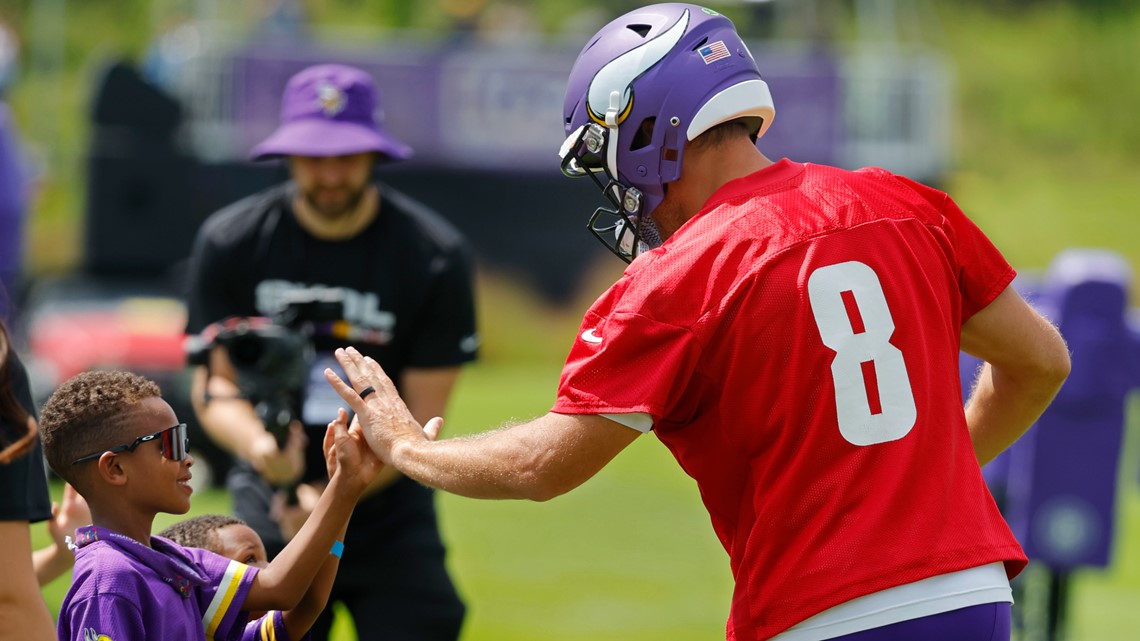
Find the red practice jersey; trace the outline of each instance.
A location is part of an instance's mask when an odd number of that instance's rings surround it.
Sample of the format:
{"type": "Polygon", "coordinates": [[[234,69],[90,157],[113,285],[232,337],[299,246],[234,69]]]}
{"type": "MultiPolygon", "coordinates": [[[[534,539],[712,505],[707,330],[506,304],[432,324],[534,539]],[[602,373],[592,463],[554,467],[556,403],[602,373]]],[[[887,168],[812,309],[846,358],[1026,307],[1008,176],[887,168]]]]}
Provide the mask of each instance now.
{"type": "Polygon", "coordinates": [[[728,554],[736,583],[728,626],[728,639],[766,639],[809,617],[853,598],[934,576],[1003,560],[1012,578],[1027,560],[992,500],[975,459],[961,405],[958,367],[961,325],[1005,289],[1016,274],[998,251],[946,194],[879,169],[853,171],[783,161],[718,189],[703,209],[661,247],[637,259],[587,313],[562,375],[555,412],[568,414],[649,413],[658,436],[698,485],[716,532],[728,554]]]}

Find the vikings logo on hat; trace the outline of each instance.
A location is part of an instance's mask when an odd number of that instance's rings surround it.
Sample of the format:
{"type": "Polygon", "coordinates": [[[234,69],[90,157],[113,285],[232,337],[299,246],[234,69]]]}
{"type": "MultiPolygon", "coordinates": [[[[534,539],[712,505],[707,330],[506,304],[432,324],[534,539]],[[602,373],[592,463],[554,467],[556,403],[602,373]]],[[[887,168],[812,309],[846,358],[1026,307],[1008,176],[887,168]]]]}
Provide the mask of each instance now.
{"type": "Polygon", "coordinates": [[[331,117],[335,116],[343,111],[347,102],[345,94],[339,88],[328,82],[324,82],[318,87],[317,96],[317,100],[318,104],[326,116],[331,117]]]}

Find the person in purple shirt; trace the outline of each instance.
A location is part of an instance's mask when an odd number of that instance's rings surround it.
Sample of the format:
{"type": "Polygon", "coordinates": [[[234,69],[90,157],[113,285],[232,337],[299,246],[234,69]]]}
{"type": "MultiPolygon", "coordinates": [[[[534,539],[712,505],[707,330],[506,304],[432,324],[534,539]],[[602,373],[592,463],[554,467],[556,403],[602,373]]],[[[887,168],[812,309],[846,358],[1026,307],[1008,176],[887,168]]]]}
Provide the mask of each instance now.
{"type": "Polygon", "coordinates": [[[23,230],[28,208],[28,202],[31,173],[28,168],[13,117],[5,98],[18,74],[20,57],[20,45],[18,35],[4,20],[0,18],[0,319],[6,320],[10,326],[15,319],[14,308],[19,292],[23,253],[23,230]]]}
{"type": "Polygon", "coordinates": [[[184,514],[190,509],[192,456],[188,453],[186,430],[151,380],[124,371],[91,371],[74,376],[54,392],[43,408],[40,429],[45,455],[51,468],[85,497],[91,509],[93,525],[76,530],[74,581],[63,602],[57,627],[58,638],[65,641],[162,639],[169,640],[240,639],[247,620],[247,611],[288,609],[302,599],[330,553],[338,556],[343,546],[336,537],[342,534],[359,496],[382,468],[357,429],[349,433],[344,411],[328,424],[323,447],[331,479],[312,516],[278,557],[262,570],[204,550],[184,547],[150,533],[156,513],[184,514]]]}
{"type": "Polygon", "coordinates": [[[29,203],[30,187],[29,171],[25,164],[12,114],[7,104],[0,100],[0,319],[14,320],[14,311],[22,269],[23,249],[23,231],[29,203]]]}

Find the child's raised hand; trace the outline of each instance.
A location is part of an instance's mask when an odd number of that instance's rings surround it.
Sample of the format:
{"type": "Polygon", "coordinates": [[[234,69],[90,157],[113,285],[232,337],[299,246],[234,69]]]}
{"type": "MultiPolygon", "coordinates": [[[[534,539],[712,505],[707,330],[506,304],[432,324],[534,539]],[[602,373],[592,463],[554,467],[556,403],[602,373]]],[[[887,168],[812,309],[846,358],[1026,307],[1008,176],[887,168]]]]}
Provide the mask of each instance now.
{"type": "Polygon", "coordinates": [[[48,531],[57,547],[66,549],[65,537],[74,535],[76,528],[92,523],[91,512],[85,499],[69,484],[65,483],[61,503],[52,505],[52,519],[47,522],[48,531]]]}
{"type": "Polygon", "coordinates": [[[361,483],[364,488],[375,479],[383,468],[383,464],[368,445],[359,429],[348,430],[348,412],[339,408],[337,418],[328,424],[324,441],[324,448],[327,467],[330,479],[337,473],[361,483]]]}
{"type": "Polygon", "coordinates": [[[334,476],[337,468],[336,452],[335,448],[336,444],[336,424],[344,425],[347,429],[348,412],[344,409],[339,407],[336,419],[328,423],[322,446],[329,480],[334,476]]]}

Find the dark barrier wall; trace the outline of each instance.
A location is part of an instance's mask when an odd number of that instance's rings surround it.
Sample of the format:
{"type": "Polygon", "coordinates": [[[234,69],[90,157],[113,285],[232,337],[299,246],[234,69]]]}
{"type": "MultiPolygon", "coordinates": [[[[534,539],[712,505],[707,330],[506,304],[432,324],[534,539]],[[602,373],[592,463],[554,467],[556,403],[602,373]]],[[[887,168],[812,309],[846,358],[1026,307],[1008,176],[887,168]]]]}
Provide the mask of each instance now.
{"type": "MultiPolygon", "coordinates": [[[[376,172],[380,181],[410,195],[437,210],[455,224],[471,241],[481,264],[515,276],[553,302],[560,302],[572,295],[580,277],[589,263],[609,253],[586,229],[586,221],[597,206],[605,200],[590,180],[574,180],[557,175],[492,173],[458,168],[430,168],[409,163],[402,166],[385,166],[376,172]]],[[[193,167],[189,200],[197,224],[213,211],[288,177],[280,162],[200,164],[193,167]]]]}
{"type": "Polygon", "coordinates": [[[83,269],[94,276],[129,276],[139,272],[152,274],[170,265],[189,251],[188,237],[197,225],[188,204],[192,160],[178,149],[175,138],[181,122],[181,109],[178,103],[143,81],[133,67],[120,62],[107,67],[97,88],[92,103],[92,141],[87,159],[87,178],[83,269]]]}

